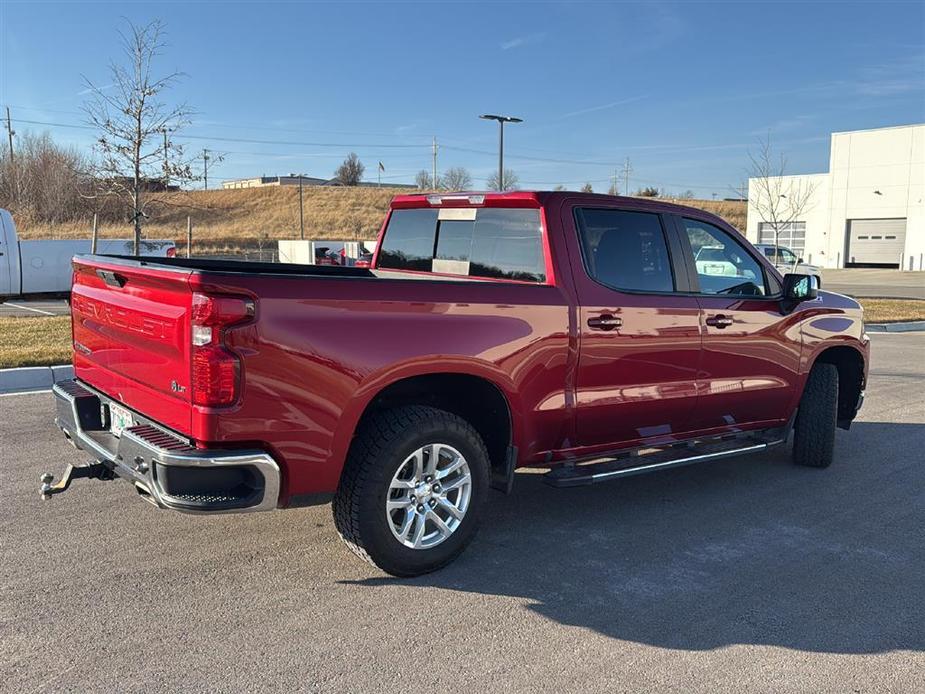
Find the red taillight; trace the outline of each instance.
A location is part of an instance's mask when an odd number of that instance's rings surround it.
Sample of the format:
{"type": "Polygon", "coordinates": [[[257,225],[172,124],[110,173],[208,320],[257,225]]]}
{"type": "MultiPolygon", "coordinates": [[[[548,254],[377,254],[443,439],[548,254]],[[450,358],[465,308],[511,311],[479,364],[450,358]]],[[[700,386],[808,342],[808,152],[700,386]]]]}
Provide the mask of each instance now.
{"type": "Polygon", "coordinates": [[[238,398],[240,375],[240,358],[224,346],[224,332],[226,328],[247,321],[255,315],[255,303],[250,299],[227,296],[212,296],[194,292],[192,299],[191,316],[192,364],[191,379],[192,402],[197,405],[212,406],[223,406],[233,404],[238,398]]]}

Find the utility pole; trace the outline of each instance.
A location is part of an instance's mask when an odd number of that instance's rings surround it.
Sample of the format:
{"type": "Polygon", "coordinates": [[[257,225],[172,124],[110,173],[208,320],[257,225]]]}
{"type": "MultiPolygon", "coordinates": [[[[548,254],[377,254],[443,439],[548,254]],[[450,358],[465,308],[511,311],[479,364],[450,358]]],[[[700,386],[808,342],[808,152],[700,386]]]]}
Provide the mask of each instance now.
{"type": "Polygon", "coordinates": [[[299,177],[299,211],[300,233],[300,239],[304,240],[304,228],[303,205],[303,176],[300,172],[299,177]]]}
{"type": "Polygon", "coordinates": [[[619,195],[618,182],[618,172],[616,167],[613,172],[612,181],[613,195],[619,195]]]}
{"type": "Polygon", "coordinates": [[[11,122],[10,110],[8,106],[6,108],[6,128],[8,132],[9,154],[9,160],[12,168],[14,164],[13,137],[16,132],[12,129],[11,122]]]}
{"type": "Polygon", "coordinates": [[[630,163],[630,159],[626,156],[623,169],[624,189],[624,195],[629,195],[629,176],[632,171],[630,163]]]}
{"type": "Polygon", "coordinates": [[[209,150],[203,149],[204,176],[204,189],[208,191],[208,172],[209,150]]]}
{"type": "Polygon", "coordinates": [[[169,173],[168,150],[168,130],[165,126],[162,131],[163,135],[163,151],[164,161],[163,165],[164,173],[164,182],[165,192],[169,187],[169,173]]]}
{"type": "Polygon", "coordinates": [[[437,161],[438,147],[436,138],[434,135],[433,142],[433,166],[432,181],[432,185],[435,191],[438,189],[437,172],[437,161]]]}

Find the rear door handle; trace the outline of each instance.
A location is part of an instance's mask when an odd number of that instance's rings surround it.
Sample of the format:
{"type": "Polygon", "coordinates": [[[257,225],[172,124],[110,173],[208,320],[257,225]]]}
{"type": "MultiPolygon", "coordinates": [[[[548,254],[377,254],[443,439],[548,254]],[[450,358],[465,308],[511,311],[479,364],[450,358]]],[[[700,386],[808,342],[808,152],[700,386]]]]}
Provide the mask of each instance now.
{"type": "Polygon", "coordinates": [[[622,326],[622,319],[611,314],[605,313],[598,316],[590,317],[587,322],[588,326],[592,329],[609,331],[622,326]]]}
{"type": "Polygon", "coordinates": [[[723,329],[733,324],[733,318],[719,313],[718,315],[709,317],[705,321],[707,325],[721,329],[723,329]]]}

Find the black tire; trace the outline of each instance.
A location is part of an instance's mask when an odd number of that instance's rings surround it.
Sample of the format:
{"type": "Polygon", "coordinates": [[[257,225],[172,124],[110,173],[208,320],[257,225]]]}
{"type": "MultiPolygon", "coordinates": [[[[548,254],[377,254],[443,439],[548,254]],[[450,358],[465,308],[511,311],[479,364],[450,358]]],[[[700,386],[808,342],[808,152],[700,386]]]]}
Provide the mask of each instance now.
{"type": "Polygon", "coordinates": [[[487,450],[480,436],[468,422],[452,413],[425,406],[403,406],[374,414],[363,423],[352,444],[333,503],[334,522],[341,538],[355,554],[387,573],[401,577],[416,576],[437,570],[454,560],[474,537],[480,520],[481,508],[489,487],[490,465],[487,450]],[[471,478],[471,494],[468,508],[456,529],[438,545],[427,549],[413,549],[401,543],[391,531],[385,511],[391,480],[405,460],[417,449],[432,443],[442,443],[454,447],[467,461],[471,478]]]}
{"type": "Polygon", "coordinates": [[[829,364],[817,364],[811,370],[800,402],[794,427],[793,460],[796,465],[821,468],[827,467],[833,462],[835,433],[837,421],[839,378],[836,366],[829,364]]]}

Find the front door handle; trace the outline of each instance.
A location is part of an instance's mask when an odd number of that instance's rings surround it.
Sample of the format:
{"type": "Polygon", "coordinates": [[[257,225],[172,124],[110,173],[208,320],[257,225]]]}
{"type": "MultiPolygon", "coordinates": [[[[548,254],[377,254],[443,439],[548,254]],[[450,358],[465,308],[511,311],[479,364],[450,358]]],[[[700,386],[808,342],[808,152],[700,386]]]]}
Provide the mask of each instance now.
{"type": "Polygon", "coordinates": [[[609,331],[622,326],[622,319],[611,314],[605,313],[598,316],[590,317],[587,322],[588,326],[592,329],[609,331]]]}
{"type": "Polygon", "coordinates": [[[733,324],[733,318],[719,313],[718,315],[709,317],[705,321],[707,325],[721,329],[723,329],[733,324]]]}

